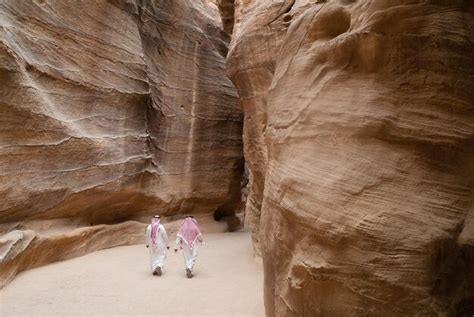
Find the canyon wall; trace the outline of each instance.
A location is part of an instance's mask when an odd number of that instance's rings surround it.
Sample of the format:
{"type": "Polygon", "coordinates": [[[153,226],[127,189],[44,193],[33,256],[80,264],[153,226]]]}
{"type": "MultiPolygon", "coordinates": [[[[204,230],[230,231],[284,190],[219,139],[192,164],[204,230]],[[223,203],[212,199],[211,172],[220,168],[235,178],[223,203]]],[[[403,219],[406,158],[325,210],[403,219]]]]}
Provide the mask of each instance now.
{"type": "Polygon", "coordinates": [[[160,212],[165,222],[172,221],[187,213],[230,215],[241,204],[240,185],[243,170],[242,135],[242,116],[235,88],[226,75],[225,61],[230,36],[223,31],[217,6],[207,1],[91,0],[4,0],[0,4],[0,288],[7,284],[20,271],[108,247],[143,242],[144,224],[133,220],[148,221],[151,214],[160,212]]]}
{"type": "Polygon", "coordinates": [[[211,212],[217,209],[231,210],[239,198],[239,183],[243,168],[241,136],[242,118],[235,89],[225,73],[225,59],[229,37],[221,28],[217,7],[204,1],[161,1],[121,0],[81,1],[7,0],[0,3],[0,81],[0,201],[0,222],[67,217],[83,218],[91,224],[118,222],[140,215],[156,212],[166,215],[211,212]]]}
{"type": "Polygon", "coordinates": [[[359,0],[305,1],[231,0],[220,3],[222,13],[232,2],[235,11],[228,60],[228,73],[238,90],[244,115],[244,151],[250,175],[250,190],[245,216],[254,233],[255,248],[262,252],[265,274],[265,305],[268,316],[431,316],[435,315],[470,316],[474,311],[474,125],[474,3],[470,1],[359,0]]]}

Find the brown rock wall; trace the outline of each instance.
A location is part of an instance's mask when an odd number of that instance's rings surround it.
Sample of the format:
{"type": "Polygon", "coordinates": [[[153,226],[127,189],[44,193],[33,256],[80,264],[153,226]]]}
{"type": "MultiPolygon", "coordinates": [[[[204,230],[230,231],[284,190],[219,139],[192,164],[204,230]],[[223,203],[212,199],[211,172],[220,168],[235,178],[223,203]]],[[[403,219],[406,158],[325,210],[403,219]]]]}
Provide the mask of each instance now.
{"type": "Polygon", "coordinates": [[[242,135],[242,116],[234,86],[226,76],[225,61],[229,37],[222,29],[217,7],[207,1],[73,0],[8,0],[0,2],[0,288],[10,282],[18,272],[107,247],[143,242],[144,224],[128,220],[149,221],[148,214],[159,213],[171,221],[187,213],[204,214],[207,221],[216,210],[222,216],[232,215],[241,204],[240,183],[243,170],[242,135]]]}
{"type": "Polygon", "coordinates": [[[225,74],[225,58],[229,36],[222,31],[217,9],[202,1],[81,1],[6,0],[0,4],[0,175],[0,222],[22,221],[26,217],[36,219],[67,217],[80,217],[95,223],[115,222],[158,211],[163,214],[212,212],[223,205],[230,207],[239,199],[238,185],[243,168],[241,137],[242,120],[235,89],[225,74]]]}
{"type": "Polygon", "coordinates": [[[474,312],[474,277],[470,268],[474,266],[474,253],[472,220],[474,209],[474,88],[473,84],[474,64],[474,7],[469,1],[255,1],[244,5],[240,22],[235,25],[228,60],[228,71],[239,92],[244,113],[244,147],[250,173],[250,190],[247,213],[263,257],[265,272],[265,305],[269,316],[340,316],[460,315],[474,312]]]}

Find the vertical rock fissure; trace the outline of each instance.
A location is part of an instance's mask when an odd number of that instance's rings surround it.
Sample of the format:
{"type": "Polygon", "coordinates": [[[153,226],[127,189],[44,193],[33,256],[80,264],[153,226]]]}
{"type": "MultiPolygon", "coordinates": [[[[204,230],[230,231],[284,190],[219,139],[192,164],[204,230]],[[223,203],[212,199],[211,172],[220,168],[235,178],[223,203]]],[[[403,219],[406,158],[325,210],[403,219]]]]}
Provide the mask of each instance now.
{"type": "Polygon", "coordinates": [[[235,0],[218,0],[217,3],[220,13],[223,27],[224,31],[228,33],[228,34],[232,34],[233,32],[235,17],[235,0]]]}

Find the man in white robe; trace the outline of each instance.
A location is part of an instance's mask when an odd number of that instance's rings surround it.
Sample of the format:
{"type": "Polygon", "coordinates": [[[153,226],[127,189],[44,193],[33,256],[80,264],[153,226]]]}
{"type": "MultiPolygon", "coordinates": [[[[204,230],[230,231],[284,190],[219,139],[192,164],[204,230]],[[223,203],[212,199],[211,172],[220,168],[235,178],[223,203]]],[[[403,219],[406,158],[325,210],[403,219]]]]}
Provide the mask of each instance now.
{"type": "Polygon", "coordinates": [[[146,247],[149,248],[150,260],[150,264],[153,275],[161,276],[164,264],[166,257],[166,250],[169,249],[168,242],[168,237],[166,231],[164,227],[160,222],[160,216],[154,216],[150,225],[148,225],[146,232],[146,247]]]}
{"type": "Polygon", "coordinates": [[[202,236],[196,220],[192,216],[188,216],[182,223],[177,235],[175,248],[175,252],[179,251],[178,250],[178,246],[182,250],[186,269],[186,274],[188,278],[193,278],[193,269],[197,259],[198,251],[197,241],[203,242],[202,236]]]}

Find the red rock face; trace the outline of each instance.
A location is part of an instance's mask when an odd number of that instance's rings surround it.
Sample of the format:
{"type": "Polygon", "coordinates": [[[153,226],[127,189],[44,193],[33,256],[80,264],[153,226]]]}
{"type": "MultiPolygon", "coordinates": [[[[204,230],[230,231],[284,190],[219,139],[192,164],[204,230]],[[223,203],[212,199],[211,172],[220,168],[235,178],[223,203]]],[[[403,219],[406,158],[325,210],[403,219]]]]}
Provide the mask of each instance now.
{"type": "Polygon", "coordinates": [[[265,271],[265,303],[268,316],[341,316],[466,315],[474,311],[474,189],[474,58],[474,4],[466,1],[264,1],[237,1],[236,21],[228,58],[228,72],[238,89],[244,114],[244,149],[250,172],[250,190],[247,212],[257,247],[261,249],[265,271]]]}
{"type": "Polygon", "coordinates": [[[0,61],[1,94],[0,98],[0,222],[22,221],[25,217],[36,219],[67,217],[83,218],[92,224],[115,222],[158,211],[163,214],[214,212],[218,208],[230,210],[239,199],[239,184],[243,166],[241,138],[242,118],[235,89],[225,74],[225,59],[229,37],[221,28],[218,12],[203,1],[85,1],[78,5],[77,1],[21,1],[11,0],[0,3],[1,24],[0,61]]]}

